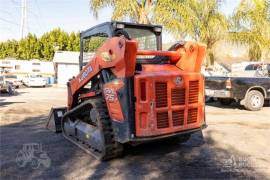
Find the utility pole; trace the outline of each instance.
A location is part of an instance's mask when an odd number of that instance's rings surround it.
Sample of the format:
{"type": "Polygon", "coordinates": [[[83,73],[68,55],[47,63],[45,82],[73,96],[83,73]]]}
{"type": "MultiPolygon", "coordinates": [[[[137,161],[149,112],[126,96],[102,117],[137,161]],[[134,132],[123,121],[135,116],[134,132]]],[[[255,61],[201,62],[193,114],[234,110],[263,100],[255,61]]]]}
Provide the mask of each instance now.
{"type": "Polygon", "coordinates": [[[20,32],[20,37],[21,39],[24,38],[24,37],[26,33],[26,29],[27,25],[26,26],[27,20],[27,0],[21,0],[21,17],[20,32]]]}

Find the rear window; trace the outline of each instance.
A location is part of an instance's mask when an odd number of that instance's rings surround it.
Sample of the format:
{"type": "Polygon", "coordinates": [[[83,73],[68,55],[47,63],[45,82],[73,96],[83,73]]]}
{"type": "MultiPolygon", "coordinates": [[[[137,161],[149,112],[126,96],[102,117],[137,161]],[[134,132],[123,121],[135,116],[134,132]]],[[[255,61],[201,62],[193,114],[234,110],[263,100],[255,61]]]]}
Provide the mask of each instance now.
{"type": "Polygon", "coordinates": [[[42,75],[30,75],[31,78],[37,78],[42,77],[42,75]]]}
{"type": "Polygon", "coordinates": [[[18,77],[14,75],[6,75],[5,78],[10,79],[16,79],[18,77]]]}
{"type": "Polygon", "coordinates": [[[257,70],[257,69],[259,65],[257,64],[251,64],[247,66],[246,66],[245,70],[248,71],[257,70]]]}
{"type": "Polygon", "coordinates": [[[138,42],[139,49],[148,50],[157,50],[157,39],[155,33],[148,29],[140,29],[140,30],[132,28],[125,28],[124,30],[129,34],[130,38],[133,38],[137,40],[138,42]]]}
{"type": "Polygon", "coordinates": [[[83,62],[87,62],[92,58],[94,54],[93,54],[97,49],[98,48],[108,39],[108,36],[105,34],[97,34],[97,35],[84,38],[83,41],[83,62]]]}

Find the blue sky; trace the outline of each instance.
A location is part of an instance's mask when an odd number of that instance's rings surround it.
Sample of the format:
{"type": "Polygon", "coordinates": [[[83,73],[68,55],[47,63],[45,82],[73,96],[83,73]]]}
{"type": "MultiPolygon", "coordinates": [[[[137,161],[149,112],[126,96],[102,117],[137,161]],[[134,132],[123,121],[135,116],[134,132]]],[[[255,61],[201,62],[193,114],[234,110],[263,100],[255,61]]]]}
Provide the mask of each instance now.
{"type": "MultiPolygon", "coordinates": [[[[37,34],[39,36],[45,32],[49,31],[54,28],[59,27],[68,32],[75,31],[79,31],[84,30],[92,26],[100,23],[106,21],[110,20],[112,10],[110,8],[106,8],[99,11],[99,16],[97,20],[92,14],[89,7],[89,0],[27,0],[27,31],[33,33],[37,34]]],[[[0,41],[4,41],[8,39],[19,39],[20,35],[21,0],[0,0],[0,41]]],[[[226,15],[230,15],[235,7],[236,7],[240,0],[225,0],[225,4],[222,8],[222,10],[226,15]]]]}

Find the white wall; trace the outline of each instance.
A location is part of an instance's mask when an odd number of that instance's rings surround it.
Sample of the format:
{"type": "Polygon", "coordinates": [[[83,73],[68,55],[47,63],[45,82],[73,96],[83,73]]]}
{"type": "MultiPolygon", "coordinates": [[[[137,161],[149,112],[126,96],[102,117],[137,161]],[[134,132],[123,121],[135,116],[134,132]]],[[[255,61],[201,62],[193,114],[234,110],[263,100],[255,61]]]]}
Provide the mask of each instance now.
{"type": "Polygon", "coordinates": [[[36,60],[27,61],[25,60],[17,60],[3,59],[5,60],[0,60],[0,69],[4,69],[7,70],[8,68],[9,73],[17,74],[19,76],[23,76],[30,73],[37,73],[41,74],[45,76],[52,76],[55,74],[53,62],[48,62],[36,60]]]}
{"type": "Polygon", "coordinates": [[[76,77],[78,75],[79,71],[79,65],[77,64],[58,63],[57,64],[57,84],[60,84],[65,85],[68,81],[70,79],[74,76],[76,77]]]}

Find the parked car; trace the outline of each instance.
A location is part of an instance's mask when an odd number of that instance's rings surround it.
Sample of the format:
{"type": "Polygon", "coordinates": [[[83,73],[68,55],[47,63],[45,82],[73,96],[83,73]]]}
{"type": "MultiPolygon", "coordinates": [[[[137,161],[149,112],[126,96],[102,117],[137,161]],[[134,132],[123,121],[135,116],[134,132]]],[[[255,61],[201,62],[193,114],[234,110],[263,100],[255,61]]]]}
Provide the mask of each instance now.
{"type": "Polygon", "coordinates": [[[15,92],[15,84],[14,86],[13,82],[9,81],[4,77],[6,76],[0,76],[0,92],[6,92],[10,94],[11,95],[13,95],[15,92]]]}
{"type": "Polygon", "coordinates": [[[46,87],[47,83],[47,79],[38,74],[28,74],[27,76],[23,78],[23,83],[25,86],[32,87],[46,87]]]}
{"type": "Polygon", "coordinates": [[[13,83],[13,85],[17,88],[18,88],[22,85],[22,81],[18,79],[17,75],[3,75],[6,80],[13,83]]]}
{"type": "Polygon", "coordinates": [[[270,99],[270,79],[269,75],[262,77],[221,77],[217,76],[205,77],[205,95],[213,98],[217,98],[220,103],[224,105],[230,105],[233,101],[240,102],[241,105],[244,105],[245,108],[249,110],[254,111],[260,110],[263,106],[265,101],[270,99]]]}

